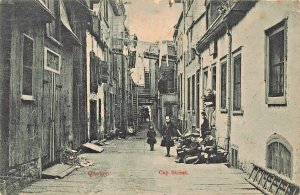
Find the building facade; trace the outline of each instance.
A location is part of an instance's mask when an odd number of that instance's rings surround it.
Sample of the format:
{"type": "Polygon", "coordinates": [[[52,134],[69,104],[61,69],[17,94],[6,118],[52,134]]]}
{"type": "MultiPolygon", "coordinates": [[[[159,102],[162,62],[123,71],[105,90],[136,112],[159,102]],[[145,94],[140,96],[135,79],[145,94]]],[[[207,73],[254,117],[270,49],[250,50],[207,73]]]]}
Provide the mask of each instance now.
{"type": "Polygon", "coordinates": [[[130,75],[129,77],[130,68],[133,68],[135,64],[135,50],[137,38],[134,36],[129,36],[129,32],[124,23],[125,19],[125,9],[123,4],[113,0],[106,0],[93,2],[90,6],[93,11],[91,25],[87,34],[87,60],[88,68],[87,75],[89,79],[87,84],[88,94],[88,115],[89,121],[88,130],[90,140],[102,139],[109,131],[119,129],[126,133],[127,130],[128,116],[128,104],[132,103],[128,98],[130,91],[130,75]]]}
{"type": "Polygon", "coordinates": [[[153,119],[160,130],[164,122],[166,116],[170,116],[173,122],[177,125],[177,117],[178,109],[177,100],[178,96],[177,91],[177,79],[176,74],[177,70],[176,55],[175,47],[173,41],[166,41],[166,40],[159,43],[154,43],[150,44],[149,48],[144,52],[144,57],[149,59],[149,67],[145,69],[145,90],[147,90],[148,97],[153,115],[153,119]]]}
{"type": "Polygon", "coordinates": [[[128,96],[132,93],[132,84],[129,72],[135,65],[135,49],[137,40],[137,36],[129,36],[129,30],[124,26],[125,12],[123,4],[115,0],[95,1],[73,0],[38,0],[26,1],[9,0],[0,2],[0,41],[1,45],[0,62],[1,87],[0,92],[0,143],[1,147],[0,160],[0,175],[6,178],[36,178],[41,176],[41,170],[60,162],[63,151],[67,149],[78,149],[82,144],[95,139],[102,139],[108,130],[119,128],[123,131],[127,131],[128,116],[127,107],[131,107],[132,101],[128,96]],[[119,47],[116,43],[118,42],[122,43],[119,47]]]}
{"type": "Polygon", "coordinates": [[[39,177],[42,169],[59,161],[61,153],[68,144],[74,148],[78,148],[80,144],[86,141],[87,135],[85,130],[86,120],[85,114],[79,116],[80,110],[85,111],[85,102],[79,100],[85,97],[85,62],[84,55],[86,23],[88,16],[86,4],[82,1],[38,1],[1,1],[0,7],[1,11],[1,62],[1,77],[3,86],[1,88],[1,134],[0,138],[1,148],[1,175],[6,175],[14,177],[26,177],[30,178],[39,177]]]}
{"type": "MultiPolygon", "coordinates": [[[[229,150],[230,156],[229,162],[234,167],[240,168],[248,172],[251,171],[251,163],[274,170],[280,175],[283,175],[299,183],[299,141],[294,137],[299,137],[299,111],[298,104],[299,94],[296,84],[299,79],[299,68],[296,64],[299,57],[297,32],[299,32],[299,14],[296,13],[299,8],[299,4],[295,2],[282,2],[278,3],[262,1],[226,1],[222,2],[210,0],[200,3],[199,14],[190,25],[186,22],[187,27],[185,33],[188,39],[186,52],[190,47],[197,54],[195,64],[192,62],[185,66],[187,87],[191,94],[187,92],[187,105],[186,112],[199,104],[201,109],[207,111],[207,106],[198,98],[207,93],[207,88],[215,91],[214,124],[216,128],[216,136],[226,142],[225,147],[229,150]],[[196,30],[198,35],[193,35],[196,30]],[[200,88],[198,93],[198,81],[200,88]],[[195,90],[196,97],[193,96],[195,90]]],[[[180,44],[177,33],[174,39],[180,44]]],[[[195,1],[191,1],[191,7],[194,7],[195,1]]],[[[187,12],[185,19],[192,15],[187,12]]],[[[194,125],[193,119],[190,124],[194,125]]],[[[195,114],[196,118],[200,117],[195,114]]]]}

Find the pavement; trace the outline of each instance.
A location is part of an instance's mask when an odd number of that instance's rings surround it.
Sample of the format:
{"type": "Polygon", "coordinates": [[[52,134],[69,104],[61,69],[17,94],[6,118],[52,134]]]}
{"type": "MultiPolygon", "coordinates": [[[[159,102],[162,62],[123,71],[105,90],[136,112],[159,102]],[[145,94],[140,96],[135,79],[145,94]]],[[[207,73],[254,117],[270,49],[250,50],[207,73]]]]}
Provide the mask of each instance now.
{"type": "Polygon", "coordinates": [[[117,195],[136,195],[195,194],[195,195],[204,194],[263,194],[257,190],[244,179],[247,176],[242,172],[238,170],[229,168],[223,164],[178,164],[174,162],[176,154],[176,147],[171,148],[171,157],[165,157],[165,148],[159,146],[160,138],[157,138],[158,142],[155,146],[154,151],[150,151],[150,147],[146,142],[146,130],[143,130],[135,136],[120,140],[111,140],[109,145],[103,146],[104,150],[102,153],[86,153],[81,156],[94,162],[93,166],[80,168],[62,179],[43,179],[34,183],[20,192],[21,195],[30,194],[58,194],[94,194],[117,195]]]}

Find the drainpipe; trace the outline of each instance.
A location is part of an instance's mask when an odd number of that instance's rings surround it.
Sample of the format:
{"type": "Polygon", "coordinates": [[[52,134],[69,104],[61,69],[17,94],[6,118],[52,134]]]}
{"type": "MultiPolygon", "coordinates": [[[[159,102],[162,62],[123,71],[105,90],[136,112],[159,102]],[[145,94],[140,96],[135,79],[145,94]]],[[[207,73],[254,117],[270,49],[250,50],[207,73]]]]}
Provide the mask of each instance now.
{"type": "Polygon", "coordinates": [[[227,106],[228,110],[227,117],[227,142],[228,158],[228,162],[230,162],[231,154],[231,130],[232,112],[232,38],[231,29],[229,29],[227,23],[224,24],[226,24],[228,40],[228,50],[227,65],[228,69],[227,73],[228,77],[228,88],[227,95],[228,93],[227,102],[227,106]]]}
{"type": "MultiPolygon", "coordinates": [[[[184,131],[185,131],[187,127],[186,118],[186,66],[185,62],[186,57],[184,53],[184,37],[186,34],[186,28],[185,26],[186,20],[185,11],[186,13],[185,6],[185,1],[182,1],[183,9],[183,32],[182,43],[183,65],[183,76],[184,74],[183,82],[184,80],[183,84],[184,88],[183,86],[183,127],[184,131]]],[[[187,40],[188,42],[188,39],[187,40]]]]}

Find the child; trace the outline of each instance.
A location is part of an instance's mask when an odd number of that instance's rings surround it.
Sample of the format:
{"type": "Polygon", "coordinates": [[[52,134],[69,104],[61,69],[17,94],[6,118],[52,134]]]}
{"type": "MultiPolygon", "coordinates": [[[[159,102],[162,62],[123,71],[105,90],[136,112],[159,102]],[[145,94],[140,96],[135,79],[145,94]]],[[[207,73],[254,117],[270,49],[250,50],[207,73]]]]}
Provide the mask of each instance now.
{"type": "Polygon", "coordinates": [[[150,124],[149,129],[147,133],[148,140],[147,138],[147,143],[150,144],[150,150],[153,151],[154,149],[154,144],[157,142],[155,138],[156,134],[156,133],[152,124],[150,124]]]}

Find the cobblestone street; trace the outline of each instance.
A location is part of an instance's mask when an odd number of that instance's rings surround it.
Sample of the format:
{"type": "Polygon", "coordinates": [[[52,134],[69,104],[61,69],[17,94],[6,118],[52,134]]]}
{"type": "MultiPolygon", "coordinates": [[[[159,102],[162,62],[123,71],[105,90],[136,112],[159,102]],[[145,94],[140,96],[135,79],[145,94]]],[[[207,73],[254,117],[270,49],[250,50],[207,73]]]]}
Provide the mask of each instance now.
{"type": "Polygon", "coordinates": [[[165,153],[164,149],[157,144],[154,151],[149,151],[149,146],[144,139],[146,130],[144,130],[133,137],[126,140],[116,140],[110,141],[110,145],[106,146],[103,153],[89,153],[83,154],[83,157],[93,161],[94,165],[90,167],[79,169],[62,179],[51,180],[43,179],[24,189],[20,194],[117,194],[178,194],[262,194],[244,180],[244,174],[237,170],[228,168],[223,164],[200,164],[196,165],[190,164],[178,164],[173,161],[176,155],[175,147],[172,148],[170,158],[164,157],[165,153]]]}

